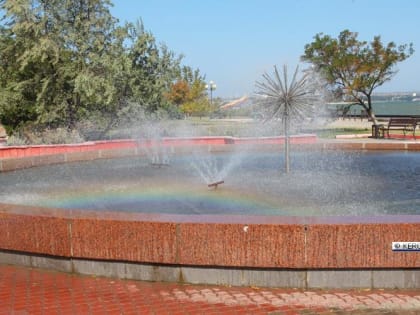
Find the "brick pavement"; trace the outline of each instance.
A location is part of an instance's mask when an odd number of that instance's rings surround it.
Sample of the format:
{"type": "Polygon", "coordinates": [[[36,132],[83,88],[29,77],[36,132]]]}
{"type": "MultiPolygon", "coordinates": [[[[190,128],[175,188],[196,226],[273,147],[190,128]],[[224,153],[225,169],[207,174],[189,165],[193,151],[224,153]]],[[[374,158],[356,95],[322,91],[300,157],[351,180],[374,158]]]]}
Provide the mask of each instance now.
{"type": "Polygon", "coordinates": [[[91,277],[13,266],[0,265],[0,315],[48,314],[266,314],[277,315],[352,314],[371,315],[376,314],[399,315],[411,315],[420,314],[420,290],[407,291],[403,290],[310,290],[233,287],[202,285],[186,285],[167,283],[156,283],[91,277]]]}

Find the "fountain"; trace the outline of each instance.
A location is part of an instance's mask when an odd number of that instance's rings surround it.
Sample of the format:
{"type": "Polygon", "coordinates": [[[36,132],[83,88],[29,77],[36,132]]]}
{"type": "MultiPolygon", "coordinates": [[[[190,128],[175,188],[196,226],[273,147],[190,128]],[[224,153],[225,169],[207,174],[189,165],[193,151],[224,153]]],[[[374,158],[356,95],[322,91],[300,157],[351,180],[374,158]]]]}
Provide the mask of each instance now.
{"type": "Polygon", "coordinates": [[[163,136],[167,133],[162,122],[158,120],[152,120],[144,119],[143,123],[144,127],[142,130],[143,137],[139,140],[138,138],[139,146],[144,152],[149,160],[151,166],[159,168],[169,166],[171,157],[173,153],[173,148],[165,145],[164,144],[163,136]]]}
{"type": "Polygon", "coordinates": [[[0,240],[0,261],[73,272],[149,280],[242,285],[296,287],[382,287],[419,288],[419,257],[416,252],[395,252],[390,245],[396,241],[418,241],[420,220],[416,180],[418,176],[420,144],[415,142],[360,142],[324,143],[308,137],[291,137],[292,146],[296,149],[292,159],[292,174],[272,173],[281,163],[278,152],[282,147],[283,138],[268,138],[248,139],[216,137],[211,138],[161,139],[173,151],[170,166],[161,170],[151,167],[145,151],[136,140],[100,142],[74,145],[1,148],[0,171],[1,188],[0,225],[3,234],[0,240]],[[244,147],[248,148],[223,179],[227,182],[212,191],[191,166],[197,147],[203,148],[224,166],[244,147]],[[52,191],[49,204],[44,198],[36,207],[34,196],[52,191]],[[119,172],[127,180],[126,185],[111,178],[119,172]],[[340,212],[328,203],[339,201],[340,212]],[[322,163],[318,155],[332,156],[322,163]],[[80,209],[89,204],[96,206],[90,210],[80,209]],[[367,211],[375,205],[375,212],[367,211]],[[98,173],[99,177],[95,179],[91,176],[98,173]],[[47,178],[53,172],[55,177],[47,178]],[[361,182],[364,188],[356,186],[361,182]]]}
{"type": "Polygon", "coordinates": [[[195,170],[196,174],[203,180],[207,187],[217,189],[219,185],[224,184],[224,179],[229,176],[242,161],[243,159],[242,153],[231,150],[229,155],[225,155],[221,157],[220,155],[212,154],[203,150],[197,149],[199,150],[193,150],[192,158],[190,163],[191,167],[195,170]]]}

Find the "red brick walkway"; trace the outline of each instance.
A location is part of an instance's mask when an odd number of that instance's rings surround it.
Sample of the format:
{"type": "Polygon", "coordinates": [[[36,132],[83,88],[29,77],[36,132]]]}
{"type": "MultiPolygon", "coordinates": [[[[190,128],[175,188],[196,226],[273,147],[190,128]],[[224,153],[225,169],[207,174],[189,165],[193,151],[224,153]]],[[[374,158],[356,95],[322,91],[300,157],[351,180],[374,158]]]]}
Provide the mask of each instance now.
{"type": "Polygon", "coordinates": [[[303,315],[322,314],[368,314],[409,315],[420,314],[420,291],[372,290],[357,291],[353,290],[308,290],[276,289],[186,285],[132,281],[75,275],[21,267],[0,265],[0,314],[13,314],[17,315],[30,314],[190,314],[260,314],[283,315],[299,314],[303,315]]]}

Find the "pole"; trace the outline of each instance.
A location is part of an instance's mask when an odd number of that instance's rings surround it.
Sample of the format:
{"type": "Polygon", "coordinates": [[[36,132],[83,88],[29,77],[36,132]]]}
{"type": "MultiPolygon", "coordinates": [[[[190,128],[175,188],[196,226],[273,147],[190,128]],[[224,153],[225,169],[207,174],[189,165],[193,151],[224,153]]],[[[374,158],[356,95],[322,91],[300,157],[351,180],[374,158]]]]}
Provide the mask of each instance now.
{"type": "Polygon", "coordinates": [[[212,105],[212,94],[213,92],[216,88],[216,84],[212,81],[209,82],[209,83],[205,85],[205,88],[209,90],[210,94],[210,105],[212,105]]]}
{"type": "Polygon", "coordinates": [[[289,173],[290,169],[289,148],[289,125],[289,118],[287,114],[286,114],[284,118],[284,122],[285,138],[285,172],[288,173],[289,173]]]}

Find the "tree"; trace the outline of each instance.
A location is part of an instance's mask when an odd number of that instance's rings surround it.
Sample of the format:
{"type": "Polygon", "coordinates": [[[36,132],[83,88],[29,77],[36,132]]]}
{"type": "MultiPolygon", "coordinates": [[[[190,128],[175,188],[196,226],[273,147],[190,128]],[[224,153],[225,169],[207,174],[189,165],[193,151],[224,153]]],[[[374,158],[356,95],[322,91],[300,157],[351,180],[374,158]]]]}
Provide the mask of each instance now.
{"type": "Polygon", "coordinates": [[[168,109],[169,103],[163,95],[169,90],[171,83],[181,77],[181,56],[177,56],[163,44],[158,45],[152,33],[145,30],[141,21],[135,25],[130,23],[123,26],[117,26],[116,19],[111,16],[109,9],[112,3],[108,0],[80,0],[76,1],[48,0],[0,0],[0,12],[3,16],[0,27],[0,120],[6,127],[9,133],[16,132],[29,126],[34,129],[65,127],[71,129],[81,122],[87,122],[96,128],[95,132],[101,135],[120,124],[134,121],[144,111],[154,112],[162,108],[168,109]]]}
{"type": "Polygon", "coordinates": [[[375,36],[372,42],[369,44],[365,41],[359,41],[357,37],[359,33],[351,32],[348,30],[343,30],[336,39],[320,33],[315,36],[312,43],[305,45],[305,51],[301,59],[311,63],[326,79],[333,91],[337,92],[356,104],[362,106],[366,111],[376,126],[377,122],[372,106],[372,94],[375,89],[391,79],[396,74],[395,65],[399,62],[401,62],[410,57],[414,52],[412,44],[398,46],[393,42],[386,44],[382,44],[380,36],[375,36]]]}
{"type": "Polygon", "coordinates": [[[212,109],[209,101],[207,98],[203,97],[204,98],[200,98],[183,103],[180,107],[182,111],[183,112],[188,115],[197,116],[202,117],[210,113],[211,109],[212,109]]]}
{"type": "Polygon", "coordinates": [[[188,115],[196,115],[201,117],[206,114],[212,111],[212,107],[206,95],[206,90],[205,77],[201,75],[199,69],[193,70],[187,66],[181,68],[181,77],[176,82],[171,85],[170,90],[166,95],[167,99],[178,107],[184,113],[188,115]]]}
{"type": "Polygon", "coordinates": [[[171,85],[170,90],[166,95],[167,99],[171,102],[178,106],[179,106],[188,100],[190,93],[190,88],[187,81],[183,80],[179,80],[175,82],[175,83],[171,85]]]}
{"type": "Polygon", "coordinates": [[[60,35],[66,53],[70,58],[62,69],[71,88],[71,94],[67,97],[66,102],[67,126],[73,128],[78,120],[84,117],[99,104],[106,107],[111,99],[114,91],[112,85],[106,80],[110,73],[109,65],[104,63],[104,60],[108,60],[115,41],[115,30],[117,20],[110,14],[109,7],[112,5],[110,0],[80,0],[76,1],[60,1],[63,3],[61,8],[65,10],[63,14],[60,8],[55,7],[56,13],[62,21],[62,29],[60,29],[60,35]]]}
{"type": "Polygon", "coordinates": [[[129,47],[126,51],[131,62],[132,74],[131,85],[133,89],[133,101],[144,106],[147,111],[152,112],[165,105],[166,100],[165,95],[169,90],[172,83],[180,76],[180,65],[183,55],[177,56],[164,45],[157,45],[155,37],[150,31],[145,31],[143,24],[140,19],[136,25],[129,24],[128,29],[128,39],[129,47]]]}
{"type": "MultiPolygon", "coordinates": [[[[140,19],[136,24],[128,23],[123,27],[116,28],[113,42],[105,56],[98,61],[106,75],[103,80],[104,91],[99,91],[102,99],[96,98],[96,105],[91,113],[97,129],[95,133],[101,136],[105,135],[111,128],[140,122],[148,114],[162,109],[170,113],[171,109],[165,97],[168,92],[170,85],[180,74],[180,63],[183,57],[176,55],[163,44],[157,45],[156,40],[151,32],[145,31],[143,23],[140,19]]],[[[85,121],[87,125],[92,125],[92,121],[85,121]]]]}
{"type": "MultiPolygon", "coordinates": [[[[59,41],[55,35],[55,30],[51,22],[52,16],[43,11],[49,9],[48,5],[42,3],[25,1],[1,1],[0,4],[5,13],[6,22],[1,33],[0,59],[3,61],[0,66],[5,79],[1,84],[0,117],[9,131],[27,124],[27,122],[48,120],[47,116],[41,117],[40,113],[47,112],[49,117],[54,116],[54,111],[47,107],[53,96],[51,92],[59,83],[55,76],[59,61],[58,54],[59,41]]],[[[57,1],[51,1],[52,7],[57,1]]]]}
{"type": "MultiPolygon", "coordinates": [[[[93,98],[109,94],[104,83],[107,74],[101,61],[107,54],[112,44],[115,20],[111,17],[108,7],[111,3],[107,0],[81,0],[77,1],[43,0],[24,0],[20,1],[2,0],[0,6],[4,13],[6,32],[1,32],[10,40],[9,45],[0,47],[0,54],[2,58],[13,52],[14,60],[11,64],[1,63],[2,71],[9,73],[11,80],[3,85],[2,95],[8,95],[13,102],[7,105],[11,111],[20,111],[23,106],[29,114],[13,122],[12,129],[17,129],[28,124],[55,127],[62,125],[72,128],[81,117],[87,116],[91,106],[99,102],[93,98]]],[[[0,110],[2,120],[11,120],[4,110],[0,110]]]]}
{"type": "Polygon", "coordinates": [[[274,66],[274,72],[272,76],[265,73],[262,81],[256,83],[257,90],[256,94],[260,96],[259,104],[267,113],[267,120],[272,120],[281,119],[285,135],[285,170],[287,174],[290,170],[290,158],[289,149],[290,145],[289,132],[291,124],[299,124],[307,118],[312,116],[314,109],[319,99],[318,87],[315,80],[311,77],[311,73],[307,71],[299,78],[298,76],[299,68],[297,67],[290,81],[287,72],[287,67],[285,64],[282,75],[278,71],[276,66],[274,66]]]}

